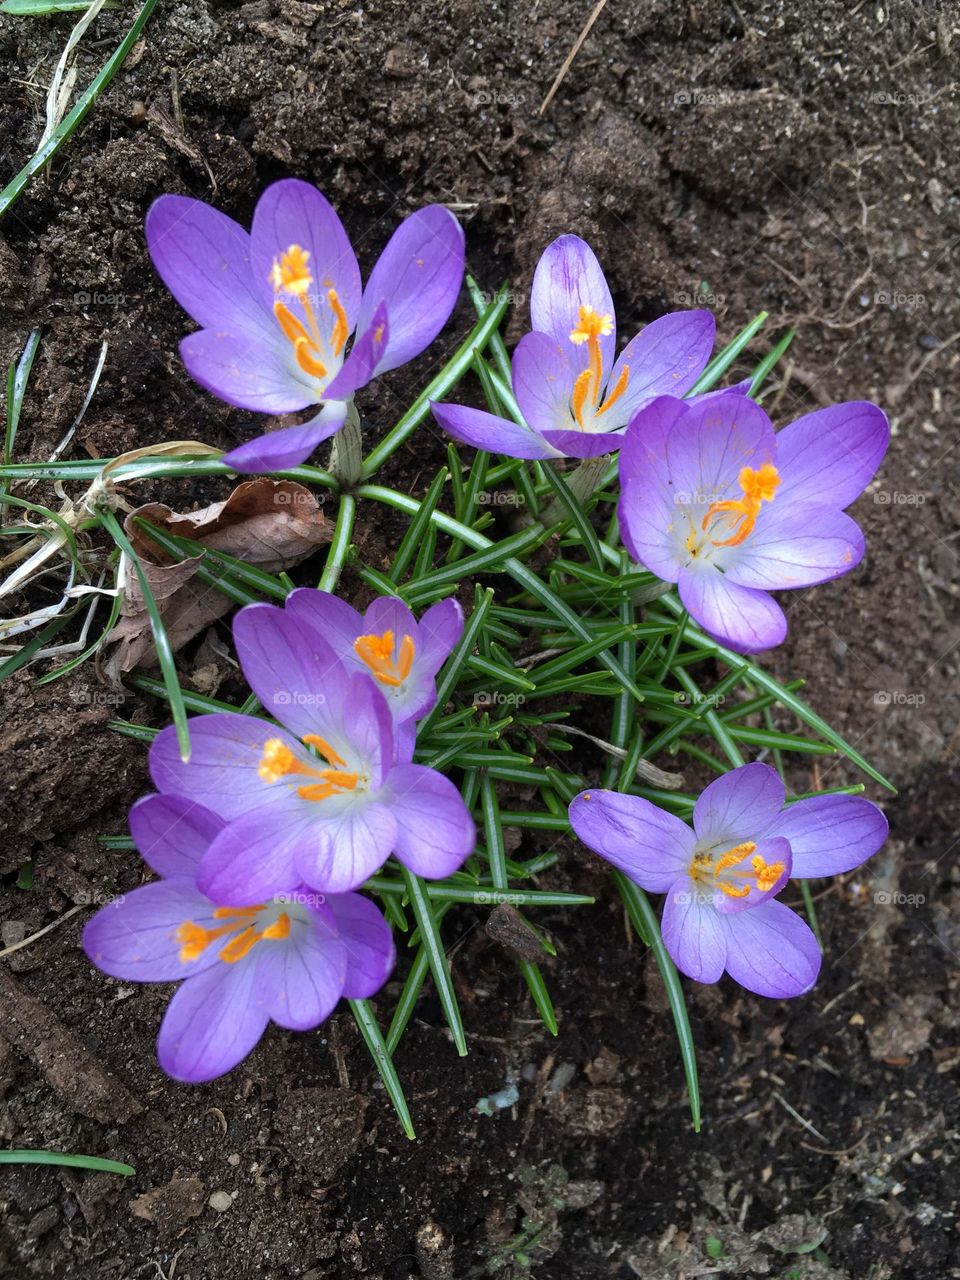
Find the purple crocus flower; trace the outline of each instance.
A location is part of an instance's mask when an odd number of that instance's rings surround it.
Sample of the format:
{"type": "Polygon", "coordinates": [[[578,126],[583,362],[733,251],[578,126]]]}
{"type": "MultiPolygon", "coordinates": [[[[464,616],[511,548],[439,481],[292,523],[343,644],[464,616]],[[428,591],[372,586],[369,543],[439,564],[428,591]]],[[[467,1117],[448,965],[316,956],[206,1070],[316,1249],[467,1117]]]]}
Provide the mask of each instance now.
{"type": "Polygon", "coordinates": [[[692,616],[710,635],[739,652],[755,652],[780,644],[787,632],[786,616],[768,592],[812,586],[846,574],[860,562],[866,546],[859,526],[842,510],[858,497],[877,470],[889,442],[889,425],[880,408],[867,402],[848,402],[810,413],[775,433],[765,411],[746,397],[726,394],[694,403],[663,396],[642,410],[629,425],[620,454],[621,495],[618,510],[622,540],[634,559],[666,581],[678,584],[681,601],[692,616]]]}
{"type": "Polygon", "coordinates": [[[260,718],[234,713],[203,715],[190,721],[192,756],[187,764],[181,760],[172,726],[162,731],[151,746],[150,769],[159,792],[181,794],[215,812],[226,824],[203,857],[198,876],[199,888],[214,899],[245,906],[272,895],[293,892],[302,882],[321,892],[338,893],[357,888],[393,854],[417,875],[441,879],[459,868],[475,846],[475,825],[454,783],[431,768],[410,762],[410,750],[398,741],[387,699],[371,676],[352,673],[313,627],[304,627],[295,614],[265,603],[243,607],[234,621],[234,639],[244,675],[266,712],[280,721],[280,728],[260,718]]]}
{"type": "Polygon", "coordinates": [[[285,608],[301,624],[316,631],[332,648],[335,655],[349,670],[371,675],[384,693],[398,729],[413,732],[415,721],[426,715],[436,702],[436,675],[462,634],[464,622],[462,609],[455,599],[446,599],[432,605],[418,621],[399,597],[379,597],[363,614],[333,594],[304,587],[289,594],[285,608]]]}
{"type": "Polygon", "coordinates": [[[616,356],[616,329],[612,299],[604,274],[591,248],[581,238],[567,234],[554,241],[544,252],[535,271],[531,295],[531,331],[520,340],[512,359],[513,390],[526,425],[462,405],[432,404],[433,416],[450,435],[473,446],[518,458],[539,459],[567,456],[587,459],[619,448],[624,427],[643,405],[665,393],[681,396],[692,387],[710,357],[716,326],[711,313],[701,310],[671,313],[651,323],[616,356]]]}
{"type": "Polygon", "coordinates": [[[325,197],[308,182],[287,178],[268,187],[257,202],[250,233],[231,218],[199,200],[167,194],[154,201],[146,218],[146,237],[154,265],[175,299],[202,328],[181,341],[181,354],[188,372],[203,387],[234,406],[269,414],[283,414],[322,404],[321,412],[309,422],[261,436],[224,455],[224,462],[240,473],[286,468],[303,462],[316,446],[342,426],[354,393],[376,376],[413,359],[433,341],[451,314],[464,276],[464,235],[455,217],[441,205],[430,205],[410,215],[393,234],[362,291],[358,262],[340,219],[325,197]]]}
{"type": "Polygon", "coordinates": [[[325,1021],[341,997],[362,999],[378,992],[394,966],[394,949],[390,929],[375,903],[354,893],[324,896],[300,886],[286,895],[271,895],[258,902],[238,904],[206,894],[198,885],[198,871],[206,850],[224,828],[221,820],[188,797],[151,794],[132,807],[130,831],[147,864],[162,877],[112,901],[88,921],[82,942],[89,959],[107,974],[126,981],[183,982],[171,1000],[160,1029],[157,1048],[160,1064],[172,1078],[189,1082],[206,1082],[232,1069],[254,1048],[270,1021],[290,1030],[308,1030],[325,1021]]]}
{"type": "Polygon", "coordinates": [[[570,823],[581,841],[647,891],[666,894],[661,927],[664,944],[680,971],[704,984],[718,981],[724,971],[751,992],[776,998],[801,995],[812,987],[822,960],[814,934],[799,916],[775,898],[789,879],[827,876],[853,869],[875,853],[887,838],[888,824],[878,807],[863,798],[838,795],[815,796],[784,807],[784,785],[775,771],[761,762],[734,769],[711,783],[696,800],[692,829],[680,819],[638,796],[593,789],[574,797],[569,810],[570,823]]]}

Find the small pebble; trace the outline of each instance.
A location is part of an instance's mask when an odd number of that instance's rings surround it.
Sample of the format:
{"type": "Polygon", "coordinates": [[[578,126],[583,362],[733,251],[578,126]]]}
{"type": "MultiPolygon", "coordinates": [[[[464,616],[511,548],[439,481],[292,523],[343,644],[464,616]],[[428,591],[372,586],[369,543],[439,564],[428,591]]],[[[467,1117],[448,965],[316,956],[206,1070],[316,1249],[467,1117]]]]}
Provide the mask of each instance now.
{"type": "Polygon", "coordinates": [[[222,1213],[231,1207],[233,1203],[233,1199],[229,1192],[219,1190],[212,1193],[209,1198],[208,1203],[217,1213],[222,1213]]]}

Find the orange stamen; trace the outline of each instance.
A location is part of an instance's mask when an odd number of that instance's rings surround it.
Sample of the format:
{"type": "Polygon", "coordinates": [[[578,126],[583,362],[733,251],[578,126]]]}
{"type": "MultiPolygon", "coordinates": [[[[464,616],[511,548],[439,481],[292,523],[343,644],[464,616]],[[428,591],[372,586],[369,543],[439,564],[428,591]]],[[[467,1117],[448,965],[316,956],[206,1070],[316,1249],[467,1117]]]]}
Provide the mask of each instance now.
{"type": "Polygon", "coordinates": [[[607,396],[604,402],[596,412],[598,417],[607,412],[607,410],[621,398],[627,387],[629,379],[629,366],[624,366],[613,389],[607,396]]]}
{"type": "Polygon", "coordinates": [[[299,245],[293,244],[275,259],[270,274],[270,279],[276,292],[284,291],[300,295],[305,294],[314,279],[307,266],[310,254],[299,245]]]}
{"type": "Polygon", "coordinates": [[[342,351],[349,334],[349,326],[347,317],[336,290],[332,287],[327,290],[328,301],[335,316],[335,323],[331,337],[331,345],[335,355],[339,355],[342,351]]]}
{"type": "Polygon", "coordinates": [[[390,687],[399,687],[410,673],[415,655],[415,644],[411,635],[404,635],[400,645],[398,657],[394,660],[395,636],[391,629],[379,635],[373,634],[358,637],[354,644],[355,651],[379,682],[390,687]]]}
{"type": "MultiPolygon", "coordinates": [[[[709,878],[714,886],[728,897],[743,899],[749,895],[750,886],[734,884],[722,877],[724,873],[739,865],[756,850],[756,842],[745,841],[724,852],[715,860],[707,854],[696,854],[691,862],[688,873],[694,881],[709,878]]],[[[772,888],[785,871],[785,863],[767,864],[759,854],[751,859],[751,869],[732,872],[735,876],[753,880],[758,891],[765,892],[772,888]]]]}
{"type": "MultiPolygon", "coordinates": [[[[257,773],[265,782],[273,783],[290,776],[302,776],[321,780],[298,786],[297,791],[301,798],[314,801],[322,800],[345,790],[354,790],[359,782],[359,774],[335,768],[319,769],[297,758],[281,739],[275,738],[266,740],[257,773]]],[[[330,764],[345,764],[343,758],[318,735],[307,735],[304,741],[316,746],[330,764]]]]}

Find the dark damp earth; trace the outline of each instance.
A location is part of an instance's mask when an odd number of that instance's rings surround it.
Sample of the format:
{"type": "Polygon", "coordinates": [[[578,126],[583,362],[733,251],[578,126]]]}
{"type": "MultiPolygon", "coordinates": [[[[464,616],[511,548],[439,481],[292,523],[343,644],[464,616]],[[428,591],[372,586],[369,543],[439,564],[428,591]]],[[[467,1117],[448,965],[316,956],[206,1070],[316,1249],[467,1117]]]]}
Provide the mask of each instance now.
{"type": "MultiPolygon", "coordinates": [[[[404,210],[434,199],[458,208],[482,288],[511,279],[514,337],[522,329],[533,262],[552,236],[570,230],[592,241],[614,287],[623,335],[673,307],[711,306],[724,342],[761,308],[799,331],[770,405],[778,423],[832,400],[871,397],[891,413],[895,437],[880,476],[855,510],[869,538],[868,558],[849,578],[790,598],[791,639],[766,661],[781,678],[805,677],[807,698],[897,784],[890,842],[870,867],[822,887],[817,906],[829,950],[820,986],[796,1003],[761,1003],[730,985],[688,989],[703,1085],[704,1131],[692,1133],[665,996],[598,867],[566,839],[544,884],[598,895],[595,908],[538,915],[559,950],[545,972],[562,1020],[557,1040],[543,1032],[488,912],[453,914],[446,929],[471,1055],[458,1060],[432,995],[424,994],[397,1058],[420,1137],[405,1141],[348,1012],[304,1037],[271,1031],[241,1069],[211,1087],[181,1089],[160,1075],[152,1047],[167,992],[110,982],[90,970],[78,942],[91,903],[138,880],[131,855],[103,852],[98,835],[125,831],[125,810],[146,785],[143,748],[106,728],[119,706],[88,665],[67,681],[38,688],[32,671],[3,683],[2,945],[8,947],[80,907],[51,933],[5,959],[0,974],[0,1087],[3,1145],[111,1154],[136,1166],[134,1178],[14,1166],[0,1172],[2,1276],[219,1280],[228,1276],[456,1280],[482,1275],[670,1280],[703,1275],[938,1280],[957,1275],[958,877],[958,375],[957,14],[949,4],[639,0],[608,4],[544,114],[538,108],[589,13],[585,3],[259,1],[159,5],[124,69],[47,173],[33,181],[0,230],[2,359],[15,359],[32,327],[46,326],[15,449],[19,460],[47,458],[79,409],[103,340],[109,344],[102,380],[71,447],[74,456],[109,456],[153,441],[198,438],[223,447],[249,436],[254,421],[204,395],[184,377],[175,352],[183,317],[151,273],[141,229],[147,203],[164,190],[196,194],[247,220],[259,188],[289,172],[315,181],[339,206],[366,269],[404,210]],[[514,1106],[476,1105],[515,1081],[514,1106]],[[33,863],[33,888],[16,888],[24,864],[33,863]]],[[[44,95],[73,18],[0,18],[2,170],[9,177],[32,154],[42,129],[44,95]]],[[[361,404],[368,432],[386,430],[472,322],[464,302],[435,350],[372,388],[361,404]]],[[[424,427],[388,467],[384,481],[420,496],[444,454],[437,432],[424,427]]],[[[222,624],[183,655],[185,681],[233,696],[222,624]]],[[[102,14],[81,45],[79,84],[88,83],[131,21],[127,9],[102,14]]],[[[190,508],[225,496],[219,482],[141,484],[128,498],[190,508]]],[[[378,512],[357,531],[365,562],[385,567],[400,528],[378,512]]],[[[795,790],[853,779],[846,765],[826,758],[817,774],[795,766],[795,790]]],[[[162,724],[161,704],[130,693],[123,716],[162,724]]],[[[342,590],[360,599],[363,584],[347,573],[342,590]]]]}

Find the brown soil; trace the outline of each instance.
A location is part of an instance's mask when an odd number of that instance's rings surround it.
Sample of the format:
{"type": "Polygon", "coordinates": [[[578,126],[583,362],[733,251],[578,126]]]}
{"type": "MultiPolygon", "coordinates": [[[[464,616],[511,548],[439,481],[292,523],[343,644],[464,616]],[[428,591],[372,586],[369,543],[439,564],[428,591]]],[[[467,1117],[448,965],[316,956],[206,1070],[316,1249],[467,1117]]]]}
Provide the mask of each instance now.
{"type": "MultiPolygon", "coordinates": [[[[145,786],[144,751],[105,727],[116,709],[90,670],[43,689],[24,673],[0,686],[6,716],[2,939],[7,945],[87,903],[52,934],[9,957],[0,988],[0,1086],[3,1144],[113,1154],[137,1166],[134,1179],[7,1166],[1,1174],[0,1273],[12,1277],[356,1277],[444,1280],[489,1274],[658,1280],[700,1274],[934,1280],[957,1275],[958,833],[957,750],[958,561],[957,380],[958,109],[953,83],[957,14],[949,3],[626,0],[608,5],[545,114],[537,109],[589,12],[585,3],[260,1],[159,5],[139,46],[82,131],[15,205],[0,235],[1,357],[14,358],[32,327],[46,325],[16,449],[19,459],[47,457],[80,406],[102,339],[110,343],[104,374],[75,451],[107,456],[159,439],[200,438],[225,447],[254,425],[192,386],[175,356],[183,317],[153,276],[140,230],[147,203],[162,191],[192,192],[247,220],[259,188],[287,172],[315,180],[338,204],[366,266],[405,209],[433,199],[462,205],[472,268],[487,289],[509,274],[522,327],[531,269],[542,246],[559,231],[580,232],[594,244],[615,288],[623,332],[703,293],[726,339],[762,307],[800,332],[770,405],[779,421],[837,398],[873,397],[890,410],[896,435],[879,480],[857,508],[870,540],[869,560],[841,582],[792,597],[790,641],[771,660],[778,675],[804,675],[810,701],[898,783],[891,841],[871,868],[825,889],[818,906],[829,949],[822,984],[804,1001],[762,1004],[729,985],[689,989],[704,1089],[704,1133],[690,1131],[673,1033],[655,970],[628,940],[605,878],[565,840],[554,883],[599,893],[595,909],[540,915],[560,950],[547,975],[563,1020],[558,1041],[546,1036],[481,914],[460,913],[448,931],[472,1052],[458,1060],[428,994],[398,1056],[420,1139],[403,1139],[348,1014],[308,1037],[271,1032],[241,1069],[209,1088],[182,1089],[161,1076],[151,1051],[166,992],[125,987],[90,971],[77,942],[91,900],[137,879],[130,855],[103,853],[96,836],[124,830],[126,807],[145,786]],[[519,1104],[489,1118],[475,1105],[516,1078],[519,1104]],[[33,889],[16,889],[17,870],[33,859],[33,889]]],[[[33,153],[44,94],[72,20],[0,18],[2,170],[10,175],[33,153]]],[[[372,432],[387,426],[444,355],[440,348],[371,391],[363,405],[372,432]]],[[[443,448],[424,428],[385,478],[419,494],[443,448]]],[[[84,84],[115,46],[129,13],[102,14],[79,57],[84,84]]],[[[161,499],[178,508],[223,496],[213,483],[139,486],[136,500],[161,499]]],[[[131,693],[124,714],[160,724],[163,708],[131,693]]],[[[471,321],[464,304],[446,334],[452,346],[471,321]]],[[[829,762],[819,779],[839,782],[846,766],[829,762]]]]}

